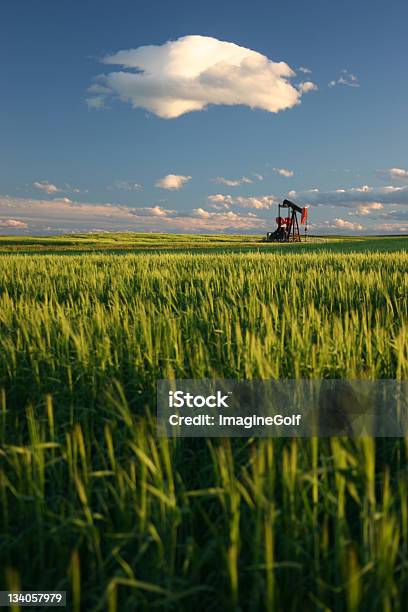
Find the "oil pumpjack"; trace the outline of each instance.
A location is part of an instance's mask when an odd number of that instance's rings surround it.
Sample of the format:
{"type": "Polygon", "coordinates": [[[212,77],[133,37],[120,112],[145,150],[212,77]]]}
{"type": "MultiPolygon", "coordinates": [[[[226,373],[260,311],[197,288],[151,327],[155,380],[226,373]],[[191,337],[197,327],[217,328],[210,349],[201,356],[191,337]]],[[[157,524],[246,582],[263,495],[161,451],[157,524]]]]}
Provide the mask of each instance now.
{"type": "Polygon", "coordinates": [[[288,200],[286,198],[281,205],[279,202],[278,209],[278,217],[276,218],[277,228],[274,232],[268,232],[264,240],[266,242],[300,242],[301,238],[299,226],[298,214],[300,214],[300,224],[305,226],[305,241],[306,239],[307,227],[308,207],[300,207],[288,200]],[[288,216],[284,217],[281,216],[281,209],[288,209],[288,216]]]}

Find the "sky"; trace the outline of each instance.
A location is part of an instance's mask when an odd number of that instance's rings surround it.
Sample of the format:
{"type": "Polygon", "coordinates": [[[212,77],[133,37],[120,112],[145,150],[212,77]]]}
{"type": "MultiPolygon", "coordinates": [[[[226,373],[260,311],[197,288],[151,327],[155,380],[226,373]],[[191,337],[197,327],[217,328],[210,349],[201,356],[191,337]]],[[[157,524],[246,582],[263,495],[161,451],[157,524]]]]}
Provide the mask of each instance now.
{"type": "Polygon", "coordinates": [[[0,234],[25,235],[104,231],[127,231],[261,233],[275,229],[278,202],[287,197],[301,206],[309,206],[309,231],[321,234],[408,234],[408,98],[407,43],[408,4],[403,0],[353,0],[218,1],[195,2],[156,0],[2,0],[0,7],[0,234]]]}

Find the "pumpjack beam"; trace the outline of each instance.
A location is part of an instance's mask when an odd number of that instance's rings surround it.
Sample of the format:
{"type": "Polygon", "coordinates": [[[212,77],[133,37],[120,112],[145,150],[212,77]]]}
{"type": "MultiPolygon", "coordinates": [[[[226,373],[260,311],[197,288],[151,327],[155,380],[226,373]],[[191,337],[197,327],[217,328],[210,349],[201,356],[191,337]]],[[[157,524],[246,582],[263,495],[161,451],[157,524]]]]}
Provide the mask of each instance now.
{"type": "Polygon", "coordinates": [[[286,199],[285,199],[281,205],[279,206],[286,208],[290,208],[301,214],[302,214],[302,208],[298,206],[292,202],[286,199]]]}

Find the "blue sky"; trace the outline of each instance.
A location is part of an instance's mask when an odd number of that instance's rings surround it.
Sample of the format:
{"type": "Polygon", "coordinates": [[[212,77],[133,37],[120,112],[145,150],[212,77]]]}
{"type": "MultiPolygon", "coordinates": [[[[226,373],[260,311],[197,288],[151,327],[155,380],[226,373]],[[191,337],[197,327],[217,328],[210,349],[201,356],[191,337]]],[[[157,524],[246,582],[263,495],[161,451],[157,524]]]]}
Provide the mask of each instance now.
{"type": "Polygon", "coordinates": [[[309,205],[312,230],[321,233],[391,233],[408,232],[408,204],[407,39],[408,5],[403,0],[383,2],[321,0],[273,2],[267,0],[184,2],[114,0],[51,1],[3,0],[0,10],[0,64],[1,68],[0,125],[0,233],[26,234],[100,230],[169,231],[217,231],[262,233],[274,227],[277,200],[288,196],[301,205],[309,205]],[[210,55],[204,69],[197,57],[197,47],[210,55]],[[168,64],[176,54],[178,75],[168,64]]]}

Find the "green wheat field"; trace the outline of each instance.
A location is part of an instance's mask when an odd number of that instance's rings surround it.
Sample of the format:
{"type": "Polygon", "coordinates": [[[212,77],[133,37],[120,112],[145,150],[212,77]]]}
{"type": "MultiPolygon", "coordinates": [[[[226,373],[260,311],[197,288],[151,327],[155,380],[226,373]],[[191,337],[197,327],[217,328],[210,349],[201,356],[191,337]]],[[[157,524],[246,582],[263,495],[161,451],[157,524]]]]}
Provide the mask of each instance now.
{"type": "Polygon", "coordinates": [[[141,235],[85,235],[51,239],[0,239],[0,576],[2,589],[67,590],[68,611],[169,611],[399,611],[406,610],[408,594],[408,439],[334,438],[319,439],[158,439],[155,432],[156,381],[161,378],[222,378],[239,379],[302,378],[408,379],[408,238],[312,239],[304,245],[263,245],[253,237],[141,235]]]}

